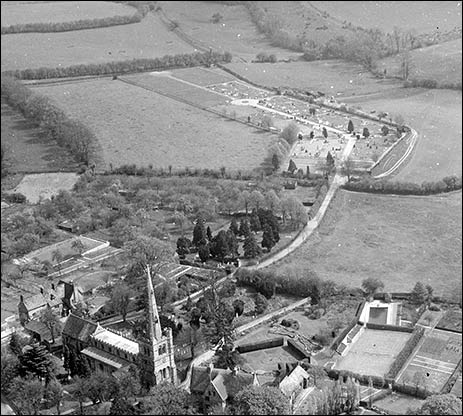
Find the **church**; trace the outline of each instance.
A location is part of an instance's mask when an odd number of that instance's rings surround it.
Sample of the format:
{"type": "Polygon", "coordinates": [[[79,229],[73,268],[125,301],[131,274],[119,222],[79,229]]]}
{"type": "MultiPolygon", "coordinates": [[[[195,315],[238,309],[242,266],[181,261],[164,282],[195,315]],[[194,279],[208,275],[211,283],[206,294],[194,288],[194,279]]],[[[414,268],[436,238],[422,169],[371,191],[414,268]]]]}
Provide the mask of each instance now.
{"type": "Polygon", "coordinates": [[[149,342],[134,339],[89,320],[70,314],[62,331],[63,349],[68,349],[80,354],[86,358],[92,371],[102,371],[116,376],[127,370],[130,365],[135,364],[142,371],[149,375],[148,379],[151,385],[156,385],[167,380],[177,385],[177,374],[174,356],[173,336],[171,328],[166,328],[162,331],[149,267],[147,267],[147,284],[149,311],[149,342]]]}

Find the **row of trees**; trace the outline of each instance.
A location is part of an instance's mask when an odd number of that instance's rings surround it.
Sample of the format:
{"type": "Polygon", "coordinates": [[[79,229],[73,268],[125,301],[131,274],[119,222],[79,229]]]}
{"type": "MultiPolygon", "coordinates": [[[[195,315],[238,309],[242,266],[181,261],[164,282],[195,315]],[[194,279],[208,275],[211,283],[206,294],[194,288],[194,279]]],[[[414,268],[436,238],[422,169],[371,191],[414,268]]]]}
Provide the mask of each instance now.
{"type": "Polygon", "coordinates": [[[436,182],[424,182],[420,185],[414,183],[406,182],[390,181],[386,179],[382,179],[376,180],[369,177],[364,177],[357,181],[348,181],[343,187],[348,190],[363,192],[387,194],[412,195],[427,195],[454,191],[462,188],[462,178],[454,175],[445,177],[441,180],[436,182]]]}
{"type": "Polygon", "coordinates": [[[76,77],[94,75],[105,75],[122,74],[136,72],[164,70],[169,68],[186,67],[191,67],[205,65],[209,66],[213,64],[224,62],[226,63],[231,62],[232,56],[229,52],[220,53],[218,52],[198,52],[189,54],[166,55],[160,58],[152,58],[136,59],[95,64],[82,64],[63,67],[50,68],[45,67],[29,69],[5,71],[1,74],[19,79],[26,80],[44,79],[70,77],[76,77]]]}
{"type": "Polygon", "coordinates": [[[136,23],[140,22],[150,10],[154,10],[156,2],[154,1],[147,1],[145,2],[126,2],[127,4],[135,6],[137,8],[137,12],[132,15],[115,16],[93,19],[82,19],[77,21],[59,22],[51,22],[29,23],[6,26],[1,26],[1,34],[8,34],[34,32],[40,33],[55,32],[61,32],[97,28],[136,23]]]}
{"type": "Polygon", "coordinates": [[[12,107],[21,111],[25,118],[41,126],[49,138],[56,141],[61,146],[66,147],[77,160],[88,165],[92,157],[94,151],[96,139],[92,131],[85,125],[79,121],[74,120],[70,118],[61,110],[54,105],[49,98],[38,94],[32,91],[14,78],[1,76],[1,91],[2,95],[12,107]]]}

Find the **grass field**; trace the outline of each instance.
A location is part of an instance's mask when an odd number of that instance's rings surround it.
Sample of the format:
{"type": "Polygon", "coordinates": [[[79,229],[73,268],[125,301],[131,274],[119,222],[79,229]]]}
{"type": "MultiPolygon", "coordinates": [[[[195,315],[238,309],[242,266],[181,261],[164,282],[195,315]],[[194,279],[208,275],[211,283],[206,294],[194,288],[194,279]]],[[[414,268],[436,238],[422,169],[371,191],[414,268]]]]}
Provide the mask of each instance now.
{"type": "Polygon", "coordinates": [[[367,71],[359,65],[338,60],[327,60],[310,62],[300,61],[288,63],[230,63],[225,66],[254,82],[267,86],[278,87],[282,86],[298,88],[306,90],[320,91],[328,95],[332,95],[342,101],[344,96],[371,94],[401,88],[402,84],[396,80],[388,79],[376,79],[367,71]]]}
{"type": "Polygon", "coordinates": [[[335,368],[339,370],[346,370],[366,375],[379,376],[383,376],[387,373],[395,358],[401,350],[411,335],[410,333],[392,331],[388,331],[365,329],[358,340],[351,346],[346,355],[337,360],[335,368]]]}
{"type": "Polygon", "coordinates": [[[141,166],[167,167],[171,164],[174,169],[182,169],[186,167],[219,168],[223,166],[230,169],[250,170],[259,166],[265,157],[268,144],[273,136],[269,133],[254,130],[240,123],[226,120],[220,117],[165,97],[150,91],[118,81],[98,80],[77,83],[36,87],[37,91],[55,100],[66,112],[88,124],[95,132],[102,150],[102,156],[107,167],[112,163],[114,167],[134,163],[141,166]]]}
{"type": "Polygon", "coordinates": [[[149,13],[140,23],[103,28],[56,33],[30,33],[6,35],[2,35],[1,50],[2,55],[1,70],[47,67],[68,66],[72,65],[94,63],[94,64],[138,58],[152,58],[183,53],[191,53],[195,50],[166,28],[156,15],[149,13]]]}
{"type": "MultiPolygon", "coordinates": [[[[451,41],[414,50],[410,52],[410,79],[430,79],[435,80],[440,83],[443,82],[462,83],[462,38],[451,41]]],[[[401,57],[397,55],[380,60],[377,64],[380,71],[387,69],[388,76],[402,76],[401,71],[401,57]]]]}
{"type": "Polygon", "coordinates": [[[461,359],[462,345],[461,333],[460,334],[435,329],[431,332],[426,334],[423,342],[397,381],[414,386],[418,385],[434,393],[439,393],[448,379],[455,369],[461,359]]]}
{"type": "Polygon", "coordinates": [[[404,89],[401,91],[397,91],[375,97],[354,97],[343,100],[350,104],[360,104],[362,108],[368,111],[374,109],[388,112],[394,115],[401,114],[407,124],[413,127],[419,134],[418,141],[412,157],[404,168],[397,175],[398,180],[420,183],[424,181],[434,181],[439,180],[448,175],[462,175],[462,91],[411,89],[404,89]]]}
{"type": "Polygon", "coordinates": [[[382,1],[376,2],[354,1],[312,1],[310,3],[319,9],[328,12],[331,17],[344,21],[350,22],[356,26],[361,26],[365,28],[379,28],[387,32],[393,31],[395,25],[404,30],[414,30],[419,33],[435,31],[438,26],[441,31],[451,30],[454,26],[461,26],[461,2],[457,1],[441,1],[437,2],[431,1],[382,1]]]}
{"type": "Polygon", "coordinates": [[[20,113],[14,110],[2,99],[1,104],[1,141],[6,150],[5,164],[10,172],[38,172],[64,169],[69,169],[77,166],[73,159],[64,149],[60,147],[53,141],[47,139],[42,131],[36,126],[27,121],[20,113]]]}
{"type": "Polygon", "coordinates": [[[401,394],[396,392],[392,392],[391,394],[382,399],[375,401],[374,405],[391,413],[388,414],[401,415],[406,415],[409,408],[413,409],[417,409],[423,405],[424,400],[416,398],[412,396],[401,394]]]}
{"type": "Polygon", "coordinates": [[[250,19],[249,14],[244,6],[238,5],[229,6],[208,2],[162,1],[161,5],[167,16],[178,23],[181,30],[196,40],[217,50],[231,52],[236,59],[240,58],[246,61],[252,61],[259,52],[276,55],[278,59],[285,59],[299,54],[288,50],[272,46],[262,33],[260,34],[250,19]],[[223,16],[222,22],[216,24],[212,23],[212,17],[216,12],[223,16]]]}
{"type": "Polygon", "coordinates": [[[403,197],[372,195],[349,192],[340,189],[332,202],[320,226],[310,239],[282,261],[273,267],[282,272],[288,267],[298,267],[302,270],[311,268],[322,278],[331,280],[352,287],[360,287],[361,281],[374,275],[385,283],[385,290],[402,292],[411,290],[418,280],[433,287],[437,296],[442,295],[453,298],[461,293],[462,248],[461,239],[462,215],[461,211],[462,197],[461,192],[439,196],[417,197],[403,197]]]}
{"type": "Polygon", "coordinates": [[[19,3],[12,4],[7,1],[1,1],[1,27],[19,24],[36,23],[65,22],[82,20],[87,19],[97,19],[116,16],[132,15],[136,12],[135,8],[126,5],[103,1],[79,1],[45,2],[36,2],[31,4],[19,3]]]}

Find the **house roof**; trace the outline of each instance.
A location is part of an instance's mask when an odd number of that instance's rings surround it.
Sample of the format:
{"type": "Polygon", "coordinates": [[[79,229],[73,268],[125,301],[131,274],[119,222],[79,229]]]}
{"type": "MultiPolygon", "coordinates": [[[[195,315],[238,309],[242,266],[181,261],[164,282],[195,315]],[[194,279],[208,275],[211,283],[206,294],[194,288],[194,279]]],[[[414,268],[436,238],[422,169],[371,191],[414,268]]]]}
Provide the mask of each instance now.
{"type": "Polygon", "coordinates": [[[25,299],[24,300],[24,304],[28,311],[32,311],[41,307],[45,307],[47,303],[47,299],[41,294],[37,294],[25,299]]]}
{"type": "Polygon", "coordinates": [[[32,320],[26,323],[25,322],[24,328],[39,335],[41,335],[40,336],[42,340],[51,341],[52,339],[51,333],[48,327],[42,322],[36,320],[32,320]]]}
{"type": "Polygon", "coordinates": [[[309,374],[299,365],[294,368],[292,372],[288,375],[280,382],[279,387],[283,394],[287,396],[291,396],[299,387],[303,380],[304,379],[309,378],[309,374]]]}
{"type": "MultiPolygon", "coordinates": [[[[212,385],[224,401],[229,397],[233,397],[241,390],[245,387],[254,384],[254,375],[238,371],[235,375],[231,370],[217,369],[213,368],[211,372],[212,385]]],[[[190,384],[190,391],[193,393],[204,393],[210,383],[209,372],[209,367],[193,366],[190,384]]]]}
{"type": "Polygon", "coordinates": [[[126,366],[130,365],[130,362],[123,359],[107,352],[99,349],[95,347],[91,346],[92,347],[88,347],[81,351],[81,353],[96,360],[108,365],[118,370],[126,366]]]}
{"type": "Polygon", "coordinates": [[[103,327],[98,324],[96,331],[93,333],[92,338],[96,340],[104,343],[109,345],[113,347],[135,355],[139,353],[139,344],[136,342],[123,336],[113,332],[103,327]]]}
{"type": "Polygon", "coordinates": [[[97,323],[93,322],[77,316],[71,313],[68,317],[62,332],[62,334],[83,342],[88,342],[89,338],[95,331],[97,327],[97,323]]]}

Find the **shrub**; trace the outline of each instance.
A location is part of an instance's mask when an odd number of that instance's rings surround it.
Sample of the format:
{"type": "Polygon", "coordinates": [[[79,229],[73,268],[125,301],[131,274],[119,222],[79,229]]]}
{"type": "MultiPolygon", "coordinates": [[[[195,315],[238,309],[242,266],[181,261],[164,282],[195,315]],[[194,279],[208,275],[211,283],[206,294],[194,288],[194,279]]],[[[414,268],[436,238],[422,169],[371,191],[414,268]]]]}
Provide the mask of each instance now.
{"type": "Polygon", "coordinates": [[[12,194],[7,194],[5,195],[5,199],[7,202],[14,203],[25,203],[27,200],[26,196],[20,193],[10,193],[12,194]]]}

